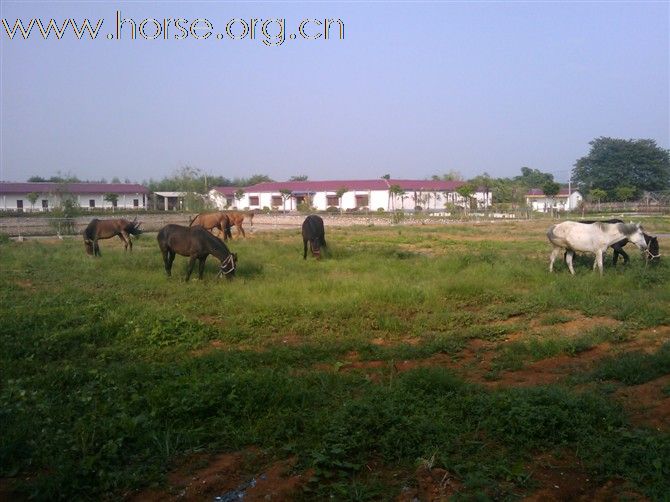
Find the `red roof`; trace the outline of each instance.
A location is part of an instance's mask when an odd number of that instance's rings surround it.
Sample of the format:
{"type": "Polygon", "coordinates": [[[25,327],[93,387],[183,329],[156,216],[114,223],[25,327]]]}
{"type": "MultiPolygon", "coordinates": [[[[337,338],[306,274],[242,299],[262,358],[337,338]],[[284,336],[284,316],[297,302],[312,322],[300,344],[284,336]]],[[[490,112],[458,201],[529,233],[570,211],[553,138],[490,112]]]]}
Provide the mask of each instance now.
{"type": "Polygon", "coordinates": [[[118,183],[69,183],[39,182],[26,182],[22,183],[4,182],[0,182],[0,193],[9,194],[27,194],[32,192],[41,193],[56,193],[60,191],[66,191],[73,194],[109,193],[128,194],[149,193],[148,189],[143,186],[138,184],[118,183]]]}
{"type": "MultiPolygon", "coordinates": [[[[399,185],[403,190],[410,191],[452,191],[463,185],[463,182],[453,181],[416,180],[375,179],[371,180],[339,180],[305,181],[265,182],[243,188],[244,192],[270,192],[277,193],[283,190],[289,190],[293,192],[335,192],[344,187],[351,191],[386,190],[392,185],[399,185]]],[[[234,189],[231,193],[239,189],[239,187],[216,187],[215,189],[223,194],[228,194],[230,190],[234,189]]]]}

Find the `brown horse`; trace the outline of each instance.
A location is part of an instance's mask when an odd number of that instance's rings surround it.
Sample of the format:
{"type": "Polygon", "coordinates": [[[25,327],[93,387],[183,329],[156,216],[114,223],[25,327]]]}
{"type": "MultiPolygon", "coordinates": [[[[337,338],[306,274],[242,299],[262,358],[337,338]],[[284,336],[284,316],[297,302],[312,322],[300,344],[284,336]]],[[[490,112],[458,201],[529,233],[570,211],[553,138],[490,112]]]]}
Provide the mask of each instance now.
{"type": "Polygon", "coordinates": [[[195,216],[189,223],[189,227],[198,226],[198,225],[203,227],[207,230],[211,231],[216,227],[223,235],[223,241],[230,237],[232,240],[231,227],[232,223],[228,214],[224,212],[218,211],[217,212],[201,213],[195,216]]]}
{"type": "Polygon", "coordinates": [[[167,275],[171,277],[171,269],[176,254],[190,257],[186,278],[188,282],[197,258],[199,262],[199,278],[202,280],[206,258],[210,254],[221,261],[218,277],[225,275],[229,280],[234,276],[237,262],[237,255],[231,252],[223,242],[201,226],[186,227],[173,224],[165,225],[158,233],[157,239],[162,254],[167,275]]]}
{"type": "Polygon", "coordinates": [[[89,224],[83,232],[85,247],[87,254],[97,256],[101,256],[98,240],[111,238],[117,235],[123,241],[125,250],[132,249],[132,242],[130,235],[139,235],[143,232],[139,228],[140,224],[136,218],[131,222],[125,219],[116,219],[102,220],[94,218],[89,224]]]}
{"type": "Polygon", "coordinates": [[[249,220],[251,226],[253,227],[253,219],[254,213],[250,212],[246,213],[239,211],[226,211],[225,214],[227,214],[231,223],[231,227],[234,224],[237,229],[237,235],[239,238],[240,234],[244,237],[246,237],[245,231],[242,226],[245,216],[247,216],[249,220]]]}

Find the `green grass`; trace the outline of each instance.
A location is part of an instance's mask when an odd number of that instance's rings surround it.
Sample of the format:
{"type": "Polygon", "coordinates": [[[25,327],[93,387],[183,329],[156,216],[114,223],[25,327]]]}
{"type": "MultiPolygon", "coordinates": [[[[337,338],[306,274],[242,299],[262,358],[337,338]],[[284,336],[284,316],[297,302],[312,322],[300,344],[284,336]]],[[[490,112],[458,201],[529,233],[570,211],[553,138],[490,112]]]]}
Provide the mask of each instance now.
{"type": "MultiPolygon", "coordinates": [[[[133,254],[125,254],[115,242],[101,241],[102,259],[86,257],[81,241],[1,243],[0,252],[0,424],[0,475],[19,481],[21,492],[41,500],[115,498],[126,491],[162,482],[175,460],[196,452],[238,451],[255,445],[275,458],[297,457],[297,470],[314,469],[305,499],[393,499],[412,478],[417,461],[430,458],[462,480],[464,498],[513,498],[534,488],[524,465],[541,452],[574,451],[598,480],[621,476],[651,498],[660,499],[670,491],[670,439],[664,434],[630,425],[621,406],[605,395],[559,386],[490,390],[445,367],[420,368],[402,373],[393,372],[393,362],[444,354],[455,357],[475,338],[495,345],[499,370],[516,368],[530,361],[561,354],[576,354],[602,342],[624,342],[632,331],[665,323],[670,316],[669,268],[665,264],[645,269],[635,255],[626,269],[607,268],[602,278],[582,266],[573,278],[562,268],[552,276],[547,273],[548,249],[543,232],[521,235],[518,241],[496,239],[497,229],[451,225],[446,227],[327,229],[330,247],[323,261],[302,260],[302,243],[297,230],[256,235],[229,245],[241,258],[234,281],[217,280],[214,259],[208,262],[203,281],[183,282],[186,258],[177,257],[171,280],[165,277],[154,236],[138,238],[133,254]],[[528,330],[528,319],[540,318],[543,326],[571,320],[566,311],[621,320],[621,329],[595,328],[568,340],[558,331],[505,345],[506,336],[528,330]],[[354,352],[360,361],[386,361],[379,378],[366,371],[337,371],[354,352]],[[365,467],[372,461],[398,476],[386,477],[365,467]]],[[[597,370],[595,378],[624,380],[624,374],[645,374],[648,379],[668,373],[666,347],[653,356],[641,355],[597,370]]]]}
{"type": "Polygon", "coordinates": [[[592,375],[594,379],[601,380],[616,380],[628,385],[638,385],[647,382],[664,375],[670,374],[670,343],[667,343],[662,346],[654,353],[648,353],[637,351],[627,352],[617,357],[609,357],[600,362],[600,363],[592,375]]]}

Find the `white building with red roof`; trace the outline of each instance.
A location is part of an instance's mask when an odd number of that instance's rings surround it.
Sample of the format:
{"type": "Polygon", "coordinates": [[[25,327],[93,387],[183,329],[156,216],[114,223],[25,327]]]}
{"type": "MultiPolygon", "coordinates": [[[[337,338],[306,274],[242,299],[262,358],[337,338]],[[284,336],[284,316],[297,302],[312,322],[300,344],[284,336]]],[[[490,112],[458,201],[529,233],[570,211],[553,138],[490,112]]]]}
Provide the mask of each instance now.
{"type": "MultiPolygon", "coordinates": [[[[218,208],[259,209],[266,208],[270,209],[295,210],[299,205],[308,202],[318,210],[325,210],[332,207],[343,210],[380,210],[388,211],[404,209],[444,210],[447,205],[464,206],[467,202],[456,190],[465,183],[456,181],[421,180],[374,179],[370,180],[340,180],[265,182],[244,188],[236,187],[218,187],[210,191],[210,198],[218,208]],[[400,187],[400,193],[394,193],[391,187],[400,187]],[[337,196],[339,191],[343,191],[341,198],[337,196]]],[[[478,207],[487,207],[491,205],[492,192],[479,188],[472,196],[476,201],[478,207]]]]}
{"type": "Polygon", "coordinates": [[[546,212],[551,211],[552,206],[554,210],[563,211],[570,211],[578,208],[583,199],[582,195],[576,190],[572,190],[568,187],[562,187],[557,195],[553,197],[549,197],[545,195],[542,189],[536,188],[530,189],[526,195],[526,203],[533,211],[546,212]]]}
{"type": "Polygon", "coordinates": [[[147,197],[149,192],[143,185],[126,183],[80,183],[30,182],[0,182],[0,211],[48,211],[62,206],[64,200],[69,199],[82,208],[99,209],[109,209],[113,207],[121,209],[145,209],[147,205],[147,197]],[[117,198],[115,204],[105,200],[106,194],[116,194],[117,198]],[[35,203],[31,202],[32,193],[37,195],[35,203]]]}

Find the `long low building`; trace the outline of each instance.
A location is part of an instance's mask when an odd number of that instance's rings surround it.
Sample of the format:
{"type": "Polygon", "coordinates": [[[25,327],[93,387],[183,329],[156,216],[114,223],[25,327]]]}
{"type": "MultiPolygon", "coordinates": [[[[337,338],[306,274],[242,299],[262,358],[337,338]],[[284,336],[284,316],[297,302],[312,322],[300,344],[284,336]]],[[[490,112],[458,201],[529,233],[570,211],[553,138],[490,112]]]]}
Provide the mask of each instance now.
{"type": "Polygon", "coordinates": [[[25,182],[21,183],[7,182],[0,182],[0,211],[16,211],[20,212],[35,211],[45,212],[63,206],[65,200],[71,200],[76,205],[82,208],[99,209],[109,209],[113,208],[126,209],[146,209],[149,191],[140,184],[120,183],[66,183],[44,182],[25,182]]]}
{"type": "MultiPolygon", "coordinates": [[[[469,202],[456,191],[465,183],[456,181],[374,179],[372,180],[343,180],[266,182],[243,188],[237,187],[219,187],[212,189],[209,193],[210,198],[219,209],[229,208],[248,209],[270,209],[291,211],[306,203],[318,210],[333,208],[341,210],[380,210],[388,211],[408,209],[443,210],[451,204],[457,207],[463,207],[469,202]]],[[[490,191],[479,188],[470,197],[480,209],[491,205],[492,196],[490,191]]]]}

